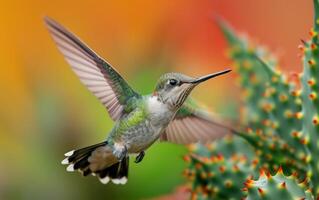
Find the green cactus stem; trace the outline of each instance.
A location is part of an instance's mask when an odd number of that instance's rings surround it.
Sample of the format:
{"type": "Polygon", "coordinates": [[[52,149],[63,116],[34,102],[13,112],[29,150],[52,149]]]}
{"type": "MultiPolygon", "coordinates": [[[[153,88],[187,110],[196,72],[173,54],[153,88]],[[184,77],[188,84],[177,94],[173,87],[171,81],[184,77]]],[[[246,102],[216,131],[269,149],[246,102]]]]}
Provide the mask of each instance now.
{"type": "Polygon", "coordinates": [[[190,154],[184,157],[184,160],[189,163],[189,167],[184,172],[184,174],[188,180],[192,182],[192,199],[237,199],[244,196],[241,190],[242,183],[248,178],[252,177],[256,171],[258,164],[256,161],[240,153],[239,148],[251,155],[253,155],[252,148],[239,138],[235,140],[232,138],[227,138],[215,143],[211,144],[207,146],[196,144],[190,146],[190,154]],[[221,150],[225,151],[225,155],[220,153],[221,150]],[[238,154],[234,152],[239,152],[238,154]]]}
{"type": "Polygon", "coordinates": [[[303,42],[304,44],[300,48],[303,52],[304,55],[302,59],[303,59],[304,68],[301,76],[302,88],[301,92],[302,100],[302,110],[300,119],[302,124],[302,129],[299,134],[304,138],[305,142],[309,149],[309,153],[311,157],[310,164],[310,170],[309,175],[312,181],[314,191],[317,197],[319,196],[319,120],[318,116],[319,112],[319,102],[318,97],[319,87],[318,83],[319,73],[319,52],[318,47],[319,15],[319,0],[314,0],[315,15],[314,24],[314,28],[311,29],[309,33],[311,37],[310,41],[303,42]]]}
{"type": "Polygon", "coordinates": [[[298,182],[297,178],[293,175],[289,176],[285,176],[281,168],[279,168],[277,173],[273,176],[267,174],[263,171],[260,172],[260,176],[258,180],[249,179],[245,182],[243,190],[246,195],[246,200],[272,200],[276,199],[293,200],[299,199],[308,200],[312,200],[314,199],[311,192],[307,186],[307,181],[298,182]]]}

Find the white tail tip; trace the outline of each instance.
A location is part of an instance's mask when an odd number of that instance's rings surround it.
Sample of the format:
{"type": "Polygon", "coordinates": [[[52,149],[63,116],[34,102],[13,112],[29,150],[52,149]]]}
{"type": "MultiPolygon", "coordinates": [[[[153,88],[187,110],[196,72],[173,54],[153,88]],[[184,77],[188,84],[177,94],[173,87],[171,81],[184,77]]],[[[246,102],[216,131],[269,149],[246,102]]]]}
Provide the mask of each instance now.
{"type": "Polygon", "coordinates": [[[110,179],[107,175],[106,177],[99,179],[101,183],[106,184],[110,181],[110,179]]]}
{"type": "Polygon", "coordinates": [[[70,164],[67,168],[66,171],[71,172],[75,171],[74,170],[74,164],[70,164]]]}
{"type": "Polygon", "coordinates": [[[69,164],[68,158],[66,158],[60,162],[62,163],[60,164],[64,165],[69,164]]]}
{"type": "Polygon", "coordinates": [[[64,154],[64,155],[69,157],[69,156],[73,155],[74,151],[73,149],[72,151],[70,151],[64,154]]]}
{"type": "Polygon", "coordinates": [[[127,177],[123,177],[119,179],[112,179],[112,182],[115,184],[126,184],[127,180],[127,177]]]}

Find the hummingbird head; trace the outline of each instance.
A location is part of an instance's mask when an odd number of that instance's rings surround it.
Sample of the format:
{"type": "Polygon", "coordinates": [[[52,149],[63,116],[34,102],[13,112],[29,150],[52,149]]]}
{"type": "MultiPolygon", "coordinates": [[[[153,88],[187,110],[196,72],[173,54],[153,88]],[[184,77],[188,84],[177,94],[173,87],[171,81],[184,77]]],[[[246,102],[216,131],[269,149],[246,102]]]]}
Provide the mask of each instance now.
{"type": "Polygon", "coordinates": [[[184,102],[192,90],[199,84],[207,80],[217,76],[225,74],[231,71],[232,70],[228,69],[226,70],[210,74],[197,78],[193,78],[183,74],[179,73],[168,73],[161,76],[157,83],[155,90],[153,94],[157,96],[159,100],[168,105],[173,109],[178,109],[184,102]]]}

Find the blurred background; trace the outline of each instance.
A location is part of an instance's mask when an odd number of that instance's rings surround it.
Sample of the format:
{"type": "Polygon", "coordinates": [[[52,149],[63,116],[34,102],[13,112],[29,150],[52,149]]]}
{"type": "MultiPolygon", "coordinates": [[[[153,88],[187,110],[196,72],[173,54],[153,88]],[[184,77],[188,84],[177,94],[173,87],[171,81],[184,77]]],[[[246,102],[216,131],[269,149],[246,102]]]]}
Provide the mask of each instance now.
{"type": "MultiPolygon", "coordinates": [[[[180,185],[184,184],[182,173],[185,166],[182,157],[186,152],[186,147],[164,143],[153,145],[146,153],[146,158],[139,164],[131,163],[128,185],[123,186],[103,185],[94,177],[83,178],[77,173],[67,173],[60,163],[64,153],[72,149],[86,146],[102,141],[114,124],[101,104],[80,82],[58,51],[43,24],[43,17],[48,15],[67,27],[115,67],[135,89],[144,94],[152,91],[158,77],[164,72],[177,71],[193,76],[201,75],[223,69],[232,64],[225,55],[226,44],[212,17],[217,14],[229,21],[235,28],[246,32],[257,41],[267,45],[281,60],[282,69],[288,72],[301,70],[297,47],[301,38],[306,38],[308,33],[304,31],[310,29],[312,22],[312,2],[296,0],[201,0],[188,0],[160,1],[138,0],[127,1],[121,0],[81,1],[1,0],[0,13],[0,90],[0,199],[150,199],[171,193],[180,185]]],[[[238,111],[238,90],[234,79],[235,73],[210,81],[197,88],[193,93],[196,98],[221,115],[235,118],[238,111]]]]}

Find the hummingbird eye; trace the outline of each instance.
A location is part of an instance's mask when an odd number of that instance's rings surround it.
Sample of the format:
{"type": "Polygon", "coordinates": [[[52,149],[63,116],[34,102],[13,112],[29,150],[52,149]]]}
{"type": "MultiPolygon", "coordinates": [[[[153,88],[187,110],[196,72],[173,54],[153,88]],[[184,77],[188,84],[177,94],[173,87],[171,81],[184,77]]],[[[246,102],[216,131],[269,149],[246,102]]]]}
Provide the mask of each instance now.
{"type": "Polygon", "coordinates": [[[170,79],[169,82],[169,84],[173,86],[177,85],[178,81],[175,79],[170,79]]]}

